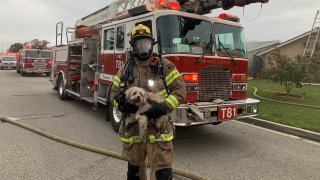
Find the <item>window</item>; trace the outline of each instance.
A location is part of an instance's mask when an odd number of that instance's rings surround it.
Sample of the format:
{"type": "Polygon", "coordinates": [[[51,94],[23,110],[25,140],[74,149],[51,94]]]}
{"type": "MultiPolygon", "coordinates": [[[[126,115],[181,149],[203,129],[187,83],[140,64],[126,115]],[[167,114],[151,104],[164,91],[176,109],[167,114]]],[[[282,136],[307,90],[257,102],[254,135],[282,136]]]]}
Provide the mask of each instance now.
{"type": "Polygon", "coordinates": [[[117,37],[116,46],[117,50],[122,50],[124,49],[125,35],[125,28],[124,26],[121,26],[117,27],[117,37]]]}
{"type": "Polygon", "coordinates": [[[173,15],[163,16],[158,18],[157,23],[157,28],[160,54],[213,54],[213,41],[211,37],[212,33],[212,24],[208,21],[186,17],[179,16],[173,15]]]}
{"type": "Polygon", "coordinates": [[[2,60],[5,61],[16,61],[16,58],[14,57],[3,57],[2,60]]]}
{"type": "Polygon", "coordinates": [[[246,58],[247,56],[246,42],[244,34],[244,31],[242,27],[233,26],[229,25],[216,23],[215,25],[214,23],[214,30],[215,34],[214,36],[216,44],[217,52],[219,56],[224,56],[229,57],[228,53],[229,54],[234,57],[246,58]]]}
{"type": "Polygon", "coordinates": [[[108,29],[104,31],[104,50],[114,50],[114,29],[108,29]]]}
{"type": "Polygon", "coordinates": [[[43,58],[52,58],[52,52],[50,51],[41,51],[40,53],[40,57],[43,58]]]}
{"type": "Polygon", "coordinates": [[[32,58],[39,58],[39,54],[40,54],[39,50],[29,50],[25,51],[25,57],[32,58]]]}

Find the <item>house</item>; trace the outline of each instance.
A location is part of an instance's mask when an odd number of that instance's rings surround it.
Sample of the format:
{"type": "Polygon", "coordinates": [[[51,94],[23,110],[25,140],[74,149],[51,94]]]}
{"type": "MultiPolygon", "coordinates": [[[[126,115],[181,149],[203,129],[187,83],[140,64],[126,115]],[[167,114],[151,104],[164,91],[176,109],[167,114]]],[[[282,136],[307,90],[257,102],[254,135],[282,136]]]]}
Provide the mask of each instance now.
{"type": "Polygon", "coordinates": [[[247,41],[248,57],[248,76],[254,77],[253,76],[256,71],[257,71],[253,66],[253,60],[256,54],[257,54],[273,47],[281,43],[279,42],[281,41],[249,41],[248,43],[247,41]]]}
{"type": "MultiPolygon", "coordinates": [[[[265,50],[254,55],[253,60],[253,75],[256,76],[263,68],[268,66],[268,61],[267,63],[268,57],[269,57],[274,53],[279,53],[287,56],[290,58],[294,58],[299,55],[303,55],[306,44],[307,41],[310,33],[310,31],[302,34],[272,47],[265,50]]],[[[316,56],[318,56],[320,52],[318,46],[318,45],[316,47],[316,56]]],[[[320,80],[320,76],[319,75],[315,75],[317,80],[320,80]]],[[[316,43],[320,45],[320,38],[318,38],[316,43]]]]}

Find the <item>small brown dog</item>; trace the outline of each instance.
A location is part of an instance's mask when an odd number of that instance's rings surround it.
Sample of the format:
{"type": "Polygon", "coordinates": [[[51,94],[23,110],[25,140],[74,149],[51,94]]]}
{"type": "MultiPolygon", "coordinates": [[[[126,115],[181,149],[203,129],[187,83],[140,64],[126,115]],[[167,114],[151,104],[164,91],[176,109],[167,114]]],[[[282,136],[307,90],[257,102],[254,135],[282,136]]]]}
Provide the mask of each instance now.
{"type": "MultiPolygon", "coordinates": [[[[137,106],[139,110],[135,113],[128,116],[125,121],[125,126],[127,126],[135,122],[139,123],[139,134],[141,138],[145,138],[146,132],[148,126],[148,122],[147,117],[142,113],[144,113],[151,108],[151,106],[147,101],[148,99],[154,101],[158,103],[162,103],[164,102],[164,98],[158,95],[151,93],[145,91],[144,89],[136,87],[132,87],[125,91],[126,99],[126,101],[137,106]]],[[[164,121],[169,119],[169,115],[166,115],[162,116],[156,120],[156,128],[160,129],[160,128],[164,122],[164,121]]]]}

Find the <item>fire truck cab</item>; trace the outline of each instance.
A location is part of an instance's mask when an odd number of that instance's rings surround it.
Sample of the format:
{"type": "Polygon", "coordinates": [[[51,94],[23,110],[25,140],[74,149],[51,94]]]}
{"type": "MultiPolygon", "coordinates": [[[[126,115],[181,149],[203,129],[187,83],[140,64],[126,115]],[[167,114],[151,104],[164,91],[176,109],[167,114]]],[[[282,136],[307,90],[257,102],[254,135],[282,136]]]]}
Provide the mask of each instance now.
{"type": "MultiPolygon", "coordinates": [[[[153,51],[161,57],[169,59],[176,67],[185,81],[187,89],[187,97],[184,103],[171,113],[172,120],[176,126],[189,126],[207,124],[218,124],[224,121],[257,115],[259,100],[247,98],[247,82],[248,64],[246,44],[243,27],[239,24],[238,19],[233,16],[223,15],[217,18],[179,11],[174,7],[169,10],[160,10],[149,4],[146,4],[129,9],[127,14],[118,14],[114,18],[99,24],[100,33],[83,38],[76,38],[68,42],[68,44],[55,47],[53,51],[53,72],[51,77],[54,87],[58,92],[59,98],[63,100],[69,96],[92,103],[95,108],[100,104],[107,105],[107,119],[111,121],[114,129],[118,130],[122,114],[113,105],[113,101],[109,94],[115,74],[126,62],[130,50],[130,32],[136,25],[141,24],[149,27],[156,42],[153,51]]],[[[95,14],[83,18],[78,21],[76,26],[84,24],[91,26],[98,24],[92,21],[103,14],[95,14]]],[[[111,5],[97,12],[111,12],[115,8],[111,5]]]]}

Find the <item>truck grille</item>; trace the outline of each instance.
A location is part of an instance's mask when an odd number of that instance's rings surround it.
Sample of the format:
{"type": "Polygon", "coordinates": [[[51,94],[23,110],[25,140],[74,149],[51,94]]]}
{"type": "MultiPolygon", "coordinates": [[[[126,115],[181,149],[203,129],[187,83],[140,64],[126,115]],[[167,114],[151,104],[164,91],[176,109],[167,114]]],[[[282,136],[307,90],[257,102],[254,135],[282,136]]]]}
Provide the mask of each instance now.
{"type": "Polygon", "coordinates": [[[46,65],[46,61],[44,60],[35,60],[34,63],[34,68],[37,69],[45,69],[46,65]]]}
{"type": "Polygon", "coordinates": [[[232,74],[230,70],[231,69],[226,69],[223,67],[210,66],[210,67],[203,68],[199,70],[199,98],[198,98],[200,102],[210,102],[218,98],[218,99],[229,100],[231,95],[231,88],[232,88],[231,84],[232,74]]]}

